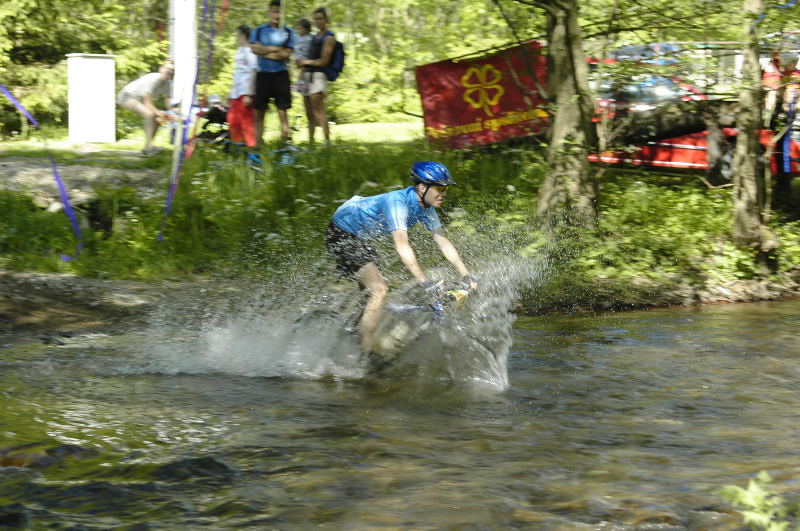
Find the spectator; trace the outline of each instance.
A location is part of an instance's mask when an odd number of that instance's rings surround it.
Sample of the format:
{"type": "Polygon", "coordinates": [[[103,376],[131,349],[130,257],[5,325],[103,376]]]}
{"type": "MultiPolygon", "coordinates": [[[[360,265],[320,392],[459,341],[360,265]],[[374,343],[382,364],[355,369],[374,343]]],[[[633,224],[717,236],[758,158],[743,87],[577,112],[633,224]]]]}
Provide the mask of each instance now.
{"type": "MultiPolygon", "coordinates": [[[[296,46],[294,52],[296,63],[309,57],[311,41],[313,37],[311,34],[311,22],[307,19],[301,18],[295,27],[296,33],[296,46]]],[[[302,80],[302,67],[298,74],[297,81],[294,86],[295,90],[302,93],[305,88],[305,84],[302,80]]]]}
{"type": "Polygon", "coordinates": [[[256,146],[256,137],[252,103],[255,90],[255,80],[258,67],[258,58],[252,51],[248,45],[248,40],[252,29],[245,24],[236,29],[236,41],[238,45],[234,59],[233,83],[229,97],[229,107],[227,118],[231,140],[238,143],[244,141],[247,146],[252,148],[256,146]]]}
{"type": "Polygon", "coordinates": [[[309,142],[313,144],[316,125],[322,129],[326,145],[330,144],[330,136],[325,104],[326,91],[328,80],[323,68],[329,65],[332,58],[336,42],[334,34],[326,29],[329,20],[326,8],[320,7],[313,12],[313,21],[319,32],[312,39],[308,59],[298,61],[298,65],[304,67],[303,77],[306,87],[303,95],[306,106],[309,125],[309,142]]]}
{"type": "Polygon", "coordinates": [[[155,107],[154,100],[161,95],[168,99],[171,89],[171,81],[174,76],[174,63],[170,60],[165,60],[161,65],[158,72],[147,74],[127,84],[118,95],[117,104],[124,109],[128,110],[142,117],[144,121],[145,145],[142,151],[143,155],[150,155],[156,153],[160,149],[153,146],[153,140],[160,124],[172,119],[172,115],[155,107]]]}
{"type": "Polygon", "coordinates": [[[269,22],[252,30],[250,37],[251,50],[259,57],[259,66],[256,78],[255,98],[253,105],[255,111],[256,139],[259,145],[263,143],[264,117],[270,101],[274,102],[280,122],[281,136],[283,140],[289,140],[289,130],[287,110],[291,108],[291,96],[289,74],[287,68],[287,61],[294,48],[294,31],[286,27],[280,28],[281,8],[281,0],[272,0],[268,10],[269,22]]]}
{"type": "Polygon", "coordinates": [[[781,57],[778,51],[774,50],[770,58],[764,66],[762,76],[762,85],[766,92],[764,99],[764,126],[769,128],[774,120],[775,116],[779,110],[778,103],[782,96],[783,88],[783,72],[781,64],[781,57]]]}

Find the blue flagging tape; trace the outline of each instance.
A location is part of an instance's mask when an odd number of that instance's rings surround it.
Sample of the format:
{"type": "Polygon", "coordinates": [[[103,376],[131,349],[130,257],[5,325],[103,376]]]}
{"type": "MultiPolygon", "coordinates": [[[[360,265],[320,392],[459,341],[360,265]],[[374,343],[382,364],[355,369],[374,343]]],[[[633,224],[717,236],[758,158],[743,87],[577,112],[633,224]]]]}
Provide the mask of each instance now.
{"type": "Polygon", "coordinates": [[[21,112],[22,112],[32,125],[35,129],[40,130],[41,129],[40,125],[21,103],[16,99],[4,85],[0,84],[0,89],[14,106],[21,112]]]}
{"type": "Polygon", "coordinates": [[[791,174],[791,141],[793,125],[796,110],[797,94],[795,95],[790,103],[787,114],[787,122],[789,126],[782,140],[782,150],[783,172],[788,175],[791,174]]]}
{"type": "MultiPolygon", "coordinates": [[[[75,254],[71,256],[61,254],[60,256],[63,261],[72,261],[79,255],[83,248],[83,243],[82,236],[76,215],[71,205],[66,187],[58,171],[56,160],[44,141],[47,151],[55,181],[59,190],[61,202],[64,206],[65,212],[72,226],[77,242],[75,254]]],[[[0,84],[0,89],[9,100],[28,120],[35,129],[41,133],[41,126],[28,111],[10,92],[4,85],[0,84]]]]}

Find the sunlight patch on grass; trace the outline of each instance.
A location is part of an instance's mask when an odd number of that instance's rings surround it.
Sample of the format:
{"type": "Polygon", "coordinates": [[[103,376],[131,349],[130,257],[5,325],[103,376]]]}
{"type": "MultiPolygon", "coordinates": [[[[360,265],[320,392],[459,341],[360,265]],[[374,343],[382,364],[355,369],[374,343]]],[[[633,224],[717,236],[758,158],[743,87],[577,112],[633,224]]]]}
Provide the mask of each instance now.
{"type": "Polygon", "coordinates": [[[423,127],[421,119],[413,122],[391,123],[370,123],[348,124],[335,124],[331,126],[334,138],[349,141],[373,142],[394,141],[398,141],[402,142],[422,139],[423,135],[423,127]]]}

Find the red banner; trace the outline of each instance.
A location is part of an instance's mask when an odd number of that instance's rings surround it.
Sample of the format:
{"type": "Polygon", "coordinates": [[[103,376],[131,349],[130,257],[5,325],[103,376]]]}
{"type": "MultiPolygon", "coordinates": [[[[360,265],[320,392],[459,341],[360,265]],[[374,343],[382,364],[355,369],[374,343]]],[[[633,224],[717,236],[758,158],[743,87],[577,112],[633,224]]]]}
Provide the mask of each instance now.
{"type": "Polygon", "coordinates": [[[541,54],[541,45],[534,40],[482,58],[456,61],[449,60],[423,65],[415,69],[418,89],[422,103],[426,136],[433,142],[456,148],[493,143],[509,138],[527,136],[540,132],[547,124],[547,114],[543,108],[546,103],[540,94],[540,88],[546,86],[546,60],[541,54]]]}

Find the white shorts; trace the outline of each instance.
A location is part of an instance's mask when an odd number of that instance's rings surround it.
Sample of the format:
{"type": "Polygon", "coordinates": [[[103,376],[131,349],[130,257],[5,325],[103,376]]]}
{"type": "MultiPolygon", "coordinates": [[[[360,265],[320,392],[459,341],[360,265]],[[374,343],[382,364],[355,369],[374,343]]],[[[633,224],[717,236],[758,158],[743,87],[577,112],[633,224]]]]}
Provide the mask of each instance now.
{"type": "Polygon", "coordinates": [[[325,94],[328,82],[326,74],[323,72],[309,71],[303,71],[301,77],[301,81],[305,83],[305,87],[300,91],[303,96],[308,96],[312,94],[321,92],[325,94]]]}

